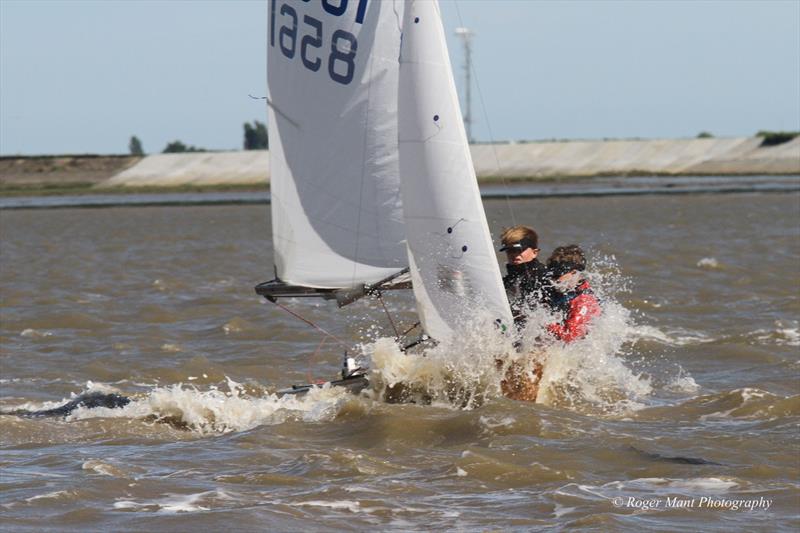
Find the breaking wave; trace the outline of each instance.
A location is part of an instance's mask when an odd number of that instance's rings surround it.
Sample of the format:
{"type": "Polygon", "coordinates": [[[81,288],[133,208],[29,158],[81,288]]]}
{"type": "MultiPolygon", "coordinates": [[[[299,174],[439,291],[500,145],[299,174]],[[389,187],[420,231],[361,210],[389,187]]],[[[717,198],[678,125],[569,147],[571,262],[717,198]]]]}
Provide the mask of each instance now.
{"type": "MultiPolygon", "coordinates": [[[[80,420],[100,417],[113,418],[141,419],[162,423],[203,434],[224,433],[249,430],[258,426],[280,424],[290,420],[299,420],[307,422],[320,422],[334,419],[343,407],[355,398],[343,389],[329,386],[315,388],[302,397],[277,395],[250,389],[245,385],[226,378],[226,383],[220,386],[212,386],[206,391],[190,385],[178,384],[155,388],[142,396],[132,397],[129,405],[119,408],[96,407],[92,408],[79,407],[68,416],[67,420],[80,420]]],[[[99,390],[94,386],[90,390],[99,390]]]]}

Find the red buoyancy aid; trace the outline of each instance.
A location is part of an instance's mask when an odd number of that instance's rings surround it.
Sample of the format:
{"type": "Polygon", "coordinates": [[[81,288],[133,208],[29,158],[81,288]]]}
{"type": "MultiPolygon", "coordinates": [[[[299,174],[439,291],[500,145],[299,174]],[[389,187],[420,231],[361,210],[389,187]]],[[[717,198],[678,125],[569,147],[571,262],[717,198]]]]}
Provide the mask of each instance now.
{"type": "Polygon", "coordinates": [[[590,320],[601,313],[600,302],[590,289],[588,282],[584,280],[572,293],[566,295],[569,299],[564,322],[550,324],[546,329],[561,341],[570,342],[582,338],[588,333],[590,320]]]}

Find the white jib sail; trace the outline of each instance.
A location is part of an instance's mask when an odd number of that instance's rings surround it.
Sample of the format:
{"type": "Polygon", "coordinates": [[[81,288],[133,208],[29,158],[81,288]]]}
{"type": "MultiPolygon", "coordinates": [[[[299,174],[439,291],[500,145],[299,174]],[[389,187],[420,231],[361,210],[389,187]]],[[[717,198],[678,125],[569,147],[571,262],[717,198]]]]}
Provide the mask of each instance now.
{"type": "Polygon", "coordinates": [[[403,38],[400,61],[399,102],[399,143],[402,198],[411,275],[420,318],[425,331],[435,339],[445,341],[462,332],[481,314],[492,321],[500,320],[506,326],[513,321],[482,204],[457,97],[437,1],[406,1],[403,25],[403,38]]]}
{"type": "Polygon", "coordinates": [[[400,193],[397,148],[397,91],[402,3],[368,0],[314,1],[268,0],[268,65],[271,198],[275,266],[279,278],[290,284],[319,288],[341,288],[376,282],[407,266],[400,193]]]}

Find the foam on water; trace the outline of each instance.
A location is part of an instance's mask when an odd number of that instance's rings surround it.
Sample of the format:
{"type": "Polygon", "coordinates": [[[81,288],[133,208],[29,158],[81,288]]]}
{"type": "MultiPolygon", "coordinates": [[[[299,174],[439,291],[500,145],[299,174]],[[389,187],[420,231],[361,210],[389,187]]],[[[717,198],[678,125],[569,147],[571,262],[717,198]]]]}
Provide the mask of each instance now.
{"type": "Polygon", "coordinates": [[[97,474],[112,477],[125,477],[126,473],[121,469],[104,461],[96,459],[92,459],[85,461],[82,465],[82,470],[91,471],[97,474]]]}
{"type": "Polygon", "coordinates": [[[229,379],[223,388],[212,387],[208,390],[201,390],[197,387],[178,384],[155,388],[142,397],[134,397],[129,404],[121,408],[77,408],[66,420],[79,420],[100,417],[150,419],[167,422],[173,425],[203,434],[224,433],[235,431],[245,431],[261,425],[274,425],[292,419],[314,422],[333,420],[344,404],[354,397],[343,389],[327,386],[313,389],[302,397],[290,396],[279,397],[273,393],[262,397],[248,395],[244,386],[229,379]]]}
{"type": "Polygon", "coordinates": [[[131,500],[119,499],[112,505],[114,509],[132,512],[153,512],[163,514],[188,513],[207,511],[214,507],[218,501],[227,502],[232,500],[231,496],[222,491],[216,490],[190,494],[167,494],[165,498],[141,502],[131,500]]]}
{"type": "Polygon", "coordinates": [[[339,501],[307,501],[294,504],[297,506],[307,506],[328,508],[337,510],[342,509],[347,510],[353,513],[366,512],[370,512],[370,510],[361,507],[360,502],[349,500],[343,500],[339,501]]]}
{"type": "Polygon", "coordinates": [[[481,416],[479,419],[482,425],[488,429],[492,429],[500,427],[509,427],[516,423],[516,419],[511,416],[496,417],[486,416],[481,416]]]}
{"type": "MultiPolygon", "coordinates": [[[[722,341],[730,337],[723,336],[713,337],[704,332],[682,328],[664,331],[650,325],[639,325],[632,330],[632,337],[637,340],[651,341],[670,346],[690,346],[722,341]]],[[[800,323],[795,320],[779,320],[774,323],[774,328],[761,328],[744,334],[744,338],[753,344],[800,346],[800,323]]]]}
{"type": "Polygon", "coordinates": [[[164,343],[160,348],[163,352],[168,353],[179,353],[183,351],[183,348],[179,344],[171,343],[164,343]]]}
{"type": "Polygon", "coordinates": [[[676,329],[671,331],[665,332],[655,327],[647,325],[637,325],[631,329],[630,334],[631,341],[644,340],[648,340],[671,346],[677,346],[698,345],[713,342],[717,340],[703,332],[686,329],[676,329]]]}
{"type": "Polygon", "coordinates": [[[713,257],[704,257],[699,260],[696,265],[698,268],[711,269],[717,269],[721,268],[719,261],[713,257]]]}
{"type": "Polygon", "coordinates": [[[20,336],[24,337],[33,338],[41,338],[50,337],[54,335],[51,331],[38,330],[30,328],[27,328],[20,332],[20,336]]]}
{"type": "MultiPolygon", "coordinates": [[[[53,409],[59,407],[83,394],[95,393],[110,394],[115,393],[119,394],[120,390],[110,385],[91,381],[86,381],[83,391],[76,393],[71,393],[69,398],[59,400],[42,402],[33,401],[15,405],[8,410],[15,411],[37,411],[53,409]]],[[[28,381],[34,382],[39,380],[33,379],[28,381]]]]}
{"type": "Polygon", "coordinates": [[[699,420],[706,422],[718,420],[726,421],[736,419],[747,420],[774,419],[780,416],[789,416],[798,414],[799,396],[781,396],[759,389],[746,387],[690,400],[687,405],[699,404],[708,406],[709,411],[699,416],[699,420]]]}
{"type": "Polygon", "coordinates": [[[769,344],[795,346],[800,346],[800,323],[796,320],[776,320],[773,329],[759,329],[751,333],[759,344],[769,344]]]}
{"type": "Polygon", "coordinates": [[[613,482],[603,486],[608,487],[614,486],[623,489],[630,489],[649,490],[662,488],[679,489],[694,491],[721,493],[725,493],[731,489],[739,486],[739,483],[732,478],[702,477],[695,478],[679,479],[659,478],[641,478],[620,482],[613,482]]]}
{"type": "Polygon", "coordinates": [[[666,384],[666,389],[677,392],[689,393],[696,392],[700,387],[696,382],[693,377],[681,371],[678,376],[674,377],[671,381],[666,384]]]}
{"type": "Polygon", "coordinates": [[[33,496],[25,499],[26,502],[31,502],[39,500],[52,499],[60,499],[69,497],[75,495],[75,491],[62,490],[60,491],[55,491],[38,495],[33,496]]]}

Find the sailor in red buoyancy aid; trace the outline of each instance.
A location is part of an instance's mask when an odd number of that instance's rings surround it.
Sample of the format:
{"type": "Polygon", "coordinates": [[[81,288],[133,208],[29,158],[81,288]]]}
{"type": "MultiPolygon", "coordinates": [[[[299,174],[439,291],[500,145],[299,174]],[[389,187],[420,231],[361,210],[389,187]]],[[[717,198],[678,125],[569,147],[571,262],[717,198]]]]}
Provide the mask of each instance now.
{"type": "Polygon", "coordinates": [[[561,322],[550,324],[547,328],[550,333],[558,339],[565,342],[570,342],[584,337],[588,333],[591,320],[601,313],[601,307],[598,299],[593,293],[589,284],[582,274],[586,265],[585,255],[580,247],[576,245],[557,247],[548,260],[547,265],[552,281],[553,290],[551,304],[552,309],[557,313],[562,313],[564,318],[561,322]]]}
{"type": "MultiPolygon", "coordinates": [[[[576,244],[556,248],[547,263],[547,273],[550,283],[547,303],[556,314],[561,314],[563,320],[550,324],[547,328],[548,332],[558,340],[568,343],[584,337],[588,333],[591,321],[601,313],[601,307],[599,301],[592,291],[588,282],[582,273],[585,269],[586,263],[584,252],[576,244]]],[[[514,362],[507,367],[504,378],[501,382],[501,389],[505,396],[511,399],[525,401],[536,401],[545,364],[546,350],[529,354],[532,358],[528,363],[514,362]]],[[[498,361],[498,368],[502,368],[502,361],[498,361]]]]}

